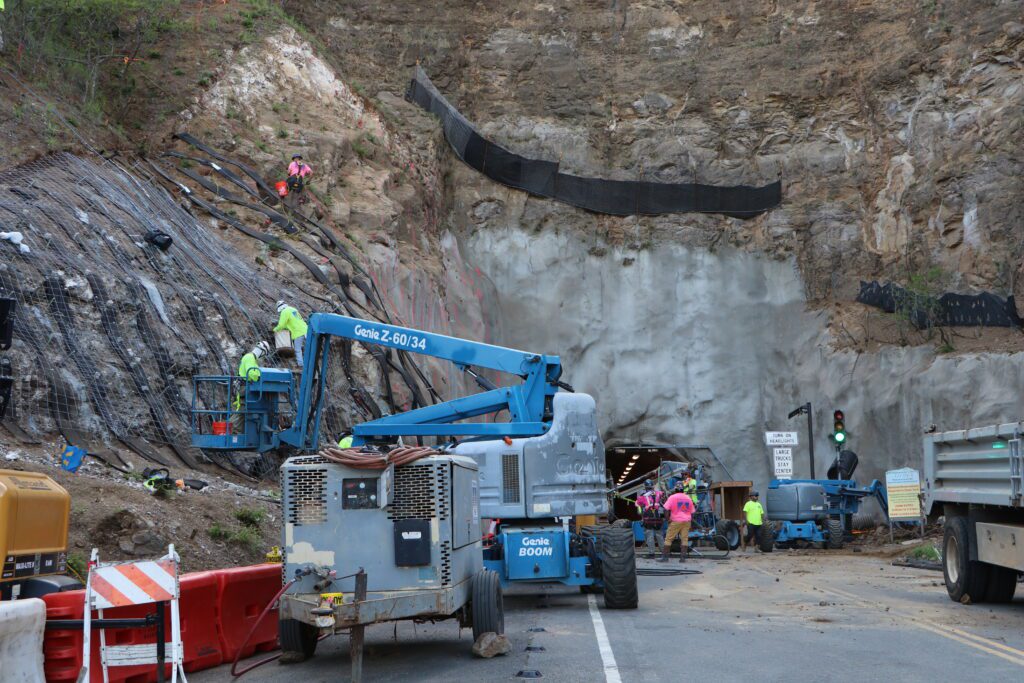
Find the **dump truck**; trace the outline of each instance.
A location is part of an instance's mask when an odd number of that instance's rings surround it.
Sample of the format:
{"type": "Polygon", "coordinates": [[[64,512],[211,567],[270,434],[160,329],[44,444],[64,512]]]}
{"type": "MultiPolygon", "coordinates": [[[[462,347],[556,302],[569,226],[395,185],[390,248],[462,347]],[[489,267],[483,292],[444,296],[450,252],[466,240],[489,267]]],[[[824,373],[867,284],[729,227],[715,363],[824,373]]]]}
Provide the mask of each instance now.
{"type": "Polygon", "coordinates": [[[930,433],[924,436],[924,486],[923,495],[925,511],[930,519],[945,518],[942,552],[945,583],[950,599],[963,603],[1004,603],[1013,600],[1019,573],[1024,570],[1024,453],[1022,449],[1023,421],[962,430],[930,433]]]}

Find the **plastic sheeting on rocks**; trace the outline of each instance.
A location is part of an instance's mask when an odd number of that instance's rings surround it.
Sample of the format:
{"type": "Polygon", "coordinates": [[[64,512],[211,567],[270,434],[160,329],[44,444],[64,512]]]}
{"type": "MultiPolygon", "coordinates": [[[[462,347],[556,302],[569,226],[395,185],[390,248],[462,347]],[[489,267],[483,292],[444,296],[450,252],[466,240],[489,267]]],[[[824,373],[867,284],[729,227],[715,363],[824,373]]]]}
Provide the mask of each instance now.
{"type": "Polygon", "coordinates": [[[686,212],[719,213],[741,218],[750,218],[781,204],[781,180],[761,187],[745,186],[716,186],[694,183],[659,183],[582,177],[559,172],[559,163],[523,157],[503,148],[480,135],[463,115],[440,94],[421,67],[417,66],[405,97],[440,118],[445,137],[455,152],[465,163],[497,182],[543,197],[550,198],[598,213],[622,216],[645,214],[649,215],[686,212]]]}
{"type": "Polygon", "coordinates": [[[880,309],[891,314],[899,310],[906,312],[912,325],[919,329],[940,326],[967,326],[1020,327],[1024,322],[1017,314],[1013,295],[1005,298],[988,292],[972,295],[947,293],[937,296],[915,293],[893,283],[880,284],[876,281],[861,281],[857,301],[880,309]]]}

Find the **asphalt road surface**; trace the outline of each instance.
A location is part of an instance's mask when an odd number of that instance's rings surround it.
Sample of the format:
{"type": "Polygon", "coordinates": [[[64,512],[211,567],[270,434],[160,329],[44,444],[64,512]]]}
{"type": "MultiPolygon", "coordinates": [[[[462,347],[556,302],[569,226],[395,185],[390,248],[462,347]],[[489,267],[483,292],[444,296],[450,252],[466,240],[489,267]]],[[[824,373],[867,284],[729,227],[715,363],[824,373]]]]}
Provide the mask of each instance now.
{"type": "MultiPolygon", "coordinates": [[[[1024,680],[1024,587],[1011,606],[963,605],[949,601],[939,572],[892,567],[888,559],[820,550],[734,556],[728,562],[690,561],[684,567],[703,570],[701,575],[640,578],[640,609],[627,611],[605,610],[600,597],[575,593],[537,597],[506,597],[506,631],[512,642],[512,654],[485,661],[471,657],[472,636],[452,622],[421,625],[406,623],[395,625],[378,625],[367,629],[363,681],[435,681],[443,683],[524,680],[521,674],[537,671],[548,681],[626,683],[701,679],[709,681],[913,681],[1024,680]]],[[[337,636],[321,642],[314,660],[287,666],[271,663],[248,674],[243,680],[311,683],[348,680],[347,636],[337,636]]],[[[189,675],[191,683],[217,683],[231,680],[228,666],[189,675]]],[[[667,566],[644,562],[640,566],[667,566]]]]}

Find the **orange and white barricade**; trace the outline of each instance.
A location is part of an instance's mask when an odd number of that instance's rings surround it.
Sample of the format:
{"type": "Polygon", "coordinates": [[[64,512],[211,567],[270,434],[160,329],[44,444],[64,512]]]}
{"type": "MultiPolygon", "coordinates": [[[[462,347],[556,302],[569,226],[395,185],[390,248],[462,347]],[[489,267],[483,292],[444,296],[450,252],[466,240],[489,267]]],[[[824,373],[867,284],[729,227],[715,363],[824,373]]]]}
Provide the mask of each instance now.
{"type": "Polygon", "coordinates": [[[91,612],[94,608],[102,621],[104,609],[137,605],[156,604],[156,639],[155,643],[107,646],[104,629],[100,628],[100,656],[104,683],[108,682],[108,667],[157,664],[157,681],[164,681],[164,664],[171,664],[171,683],[176,683],[180,673],[180,680],[185,682],[179,614],[178,556],[170,544],[167,555],[159,560],[126,562],[99,563],[97,549],[93,548],[85,593],[85,607],[83,617],[83,665],[78,681],[89,681],[91,626],[91,612]],[[170,642],[164,642],[164,605],[170,603],[170,642]]]}

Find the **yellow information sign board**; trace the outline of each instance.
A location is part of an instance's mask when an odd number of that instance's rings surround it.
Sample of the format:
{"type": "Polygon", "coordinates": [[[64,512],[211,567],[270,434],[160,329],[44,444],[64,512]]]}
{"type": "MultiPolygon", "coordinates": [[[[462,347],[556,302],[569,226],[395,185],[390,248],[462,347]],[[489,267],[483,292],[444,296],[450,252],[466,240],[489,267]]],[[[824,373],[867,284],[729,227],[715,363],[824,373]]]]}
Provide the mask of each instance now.
{"type": "Polygon", "coordinates": [[[921,516],[921,508],[920,497],[921,491],[920,476],[917,470],[910,468],[886,471],[886,484],[888,503],[888,514],[890,521],[911,520],[918,521],[921,516]]]}

